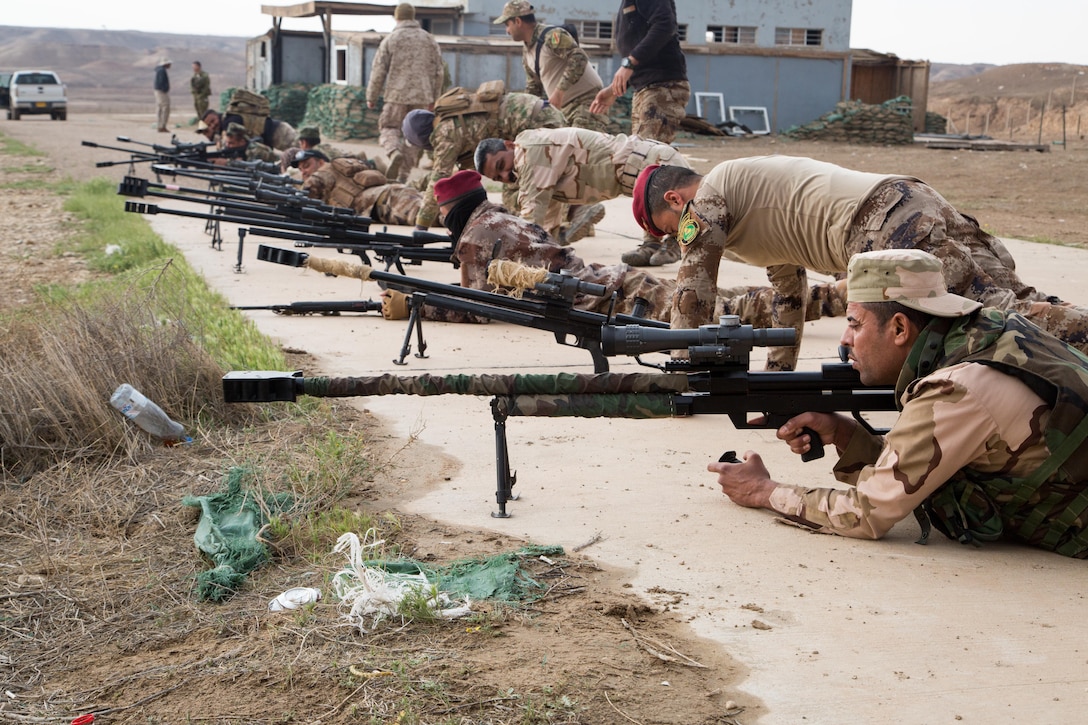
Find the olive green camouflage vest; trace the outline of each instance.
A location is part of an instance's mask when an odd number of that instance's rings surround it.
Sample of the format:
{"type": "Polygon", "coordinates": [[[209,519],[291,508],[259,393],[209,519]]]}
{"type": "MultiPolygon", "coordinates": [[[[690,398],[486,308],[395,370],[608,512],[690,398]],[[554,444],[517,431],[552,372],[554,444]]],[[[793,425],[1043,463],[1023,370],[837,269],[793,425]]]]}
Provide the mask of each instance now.
{"type": "MultiPolygon", "coordinates": [[[[915,364],[927,345],[936,352],[933,370],[968,361],[988,365],[1021,380],[1053,408],[1043,436],[1052,455],[1028,478],[1000,477],[966,468],[924,502],[921,508],[942,533],[963,543],[995,540],[1007,536],[1074,558],[1088,558],[1088,445],[1082,445],[1088,433],[1088,357],[1035,326],[1018,314],[986,307],[975,315],[957,319],[942,339],[927,339],[925,331],[912,353],[911,364],[915,364]]],[[[919,369],[919,377],[907,386],[907,391],[929,371],[919,369]]]]}

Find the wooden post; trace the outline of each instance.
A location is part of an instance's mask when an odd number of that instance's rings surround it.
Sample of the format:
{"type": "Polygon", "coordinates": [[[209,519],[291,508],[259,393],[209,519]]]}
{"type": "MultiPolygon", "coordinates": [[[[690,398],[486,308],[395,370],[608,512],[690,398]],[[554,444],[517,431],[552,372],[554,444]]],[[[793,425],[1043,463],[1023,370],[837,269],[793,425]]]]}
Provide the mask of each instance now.
{"type": "Polygon", "coordinates": [[[990,119],[990,113],[991,112],[987,111],[984,125],[983,136],[988,135],[988,130],[990,119]]]}
{"type": "Polygon", "coordinates": [[[1043,122],[1045,117],[1045,107],[1041,110],[1039,118],[1038,137],[1037,144],[1041,145],[1042,141],[1043,126],[1043,122]]]}
{"type": "Polygon", "coordinates": [[[970,135],[970,131],[971,113],[972,112],[968,111],[966,119],[965,135],[970,135]]]}

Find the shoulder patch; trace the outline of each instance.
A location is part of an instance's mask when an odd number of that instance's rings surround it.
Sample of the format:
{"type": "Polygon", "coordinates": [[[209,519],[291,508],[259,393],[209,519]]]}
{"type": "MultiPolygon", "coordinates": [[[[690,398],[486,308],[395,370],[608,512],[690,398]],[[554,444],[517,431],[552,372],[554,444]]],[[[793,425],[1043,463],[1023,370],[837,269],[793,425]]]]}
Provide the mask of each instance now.
{"type": "Polygon", "coordinates": [[[685,246],[689,245],[693,242],[705,231],[709,228],[709,224],[698,212],[695,208],[693,202],[689,201],[682,211],[678,224],[677,233],[676,237],[679,244],[685,246]]]}
{"type": "Polygon", "coordinates": [[[550,49],[555,50],[570,49],[573,45],[573,40],[570,35],[560,28],[556,27],[548,31],[545,38],[545,43],[550,49]]]}

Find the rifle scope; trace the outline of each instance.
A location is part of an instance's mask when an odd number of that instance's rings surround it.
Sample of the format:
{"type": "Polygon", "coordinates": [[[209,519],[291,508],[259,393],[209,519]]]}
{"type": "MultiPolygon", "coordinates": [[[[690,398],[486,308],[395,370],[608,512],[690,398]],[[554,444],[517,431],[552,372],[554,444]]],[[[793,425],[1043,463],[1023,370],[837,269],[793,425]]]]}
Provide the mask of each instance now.
{"type": "Polygon", "coordinates": [[[722,315],[719,325],[704,325],[694,329],[664,329],[634,325],[602,325],[602,351],[605,356],[632,355],[665,350],[698,349],[707,352],[714,350],[724,350],[726,355],[735,356],[749,352],[755,346],[786,346],[796,344],[796,334],[794,328],[754,328],[750,325],[741,325],[737,315],[722,315]]]}

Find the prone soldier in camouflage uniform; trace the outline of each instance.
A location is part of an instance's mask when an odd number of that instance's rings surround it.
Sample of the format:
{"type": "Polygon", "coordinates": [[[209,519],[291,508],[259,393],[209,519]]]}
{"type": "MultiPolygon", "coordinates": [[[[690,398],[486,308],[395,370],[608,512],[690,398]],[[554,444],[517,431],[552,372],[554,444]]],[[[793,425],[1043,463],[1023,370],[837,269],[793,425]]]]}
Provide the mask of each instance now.
{"type": "Polygon", "coordinates": [[[917,509],[925,540],[930,522],[945,534],[966,544],[1010,538],[1076,558],[1088,558],[1088,445],[1088,357],[1041,330],[1017,313],[982,307],[980,303],[948,292],[939,259],[918,249],[891,249],[858,254],[851,259],[848,275],[848,326],[841,340],[865,385],[895,385],[901,413],[886,437],[867,433],[856,421],[843,415],[804,413],[789,420],[776,434],[798,455],[811,449],[807,428],[840,451],[834,474],[848,489],[781,484],[772,480],[759,455],[749,450],[743,463],[709,463],[724,493],[741,506],[766,508],[824,531],[857,538],[881,539],[895,524],[917,509]]]}
{"type": "Polygon", "coordinates": [[[590,106],[603,85],[601,78],[589,62],[588,56],[570,33],[562,27],[540,25],[536,19],[533,6],[526,0],[510,0],[493,24],[503,24],[510,39],[524,44],[522,59],[527,81],[526,92],[546,98],[552,106],[560,110],[570,126],[604,132],[608,129],[608,115],[590,112],[590,106]]]}
{"type": "MultiPolygon", "coordinates": [[[[1088,352],[1088,309],[1064,303],[1020,281],[1012,257],[999,240],[981,230],[976,220],[957,211],[936,191],[914,177],[865,173],[802,157],[770,156],[725,161],[703,178],[688,169],[672,167],[646,168],[638,181],[633,208],[638,224],[656,234],[674,234],[685,249],[678,275],[671,326],[690,329],[712,321],[713,302],[721,257],[765,267],[775,292],[775,327],[795,327],[799,346],[803,329],[803,305],[807,268],[832,275],[846,271],[850,257],[861,252],[891,248],[924,250],[941,259],[948,290],[996,308],[1018,311],[1052,334],[1088,352]]],[[[799,347],[773,347],[768,354],[768,370],[793,370],[799,347]]]]}
{"type": "MultiPolygon", "coordinates": [[[[248,138],[244,125],[230,122],[224,135],[224,149],[242,152],[242,158],[247,161],[258,161],[279,163],[279,155],[275,150],[257,140],[248,138]]],[[[215,163],[226,163],[228,159],[218,158],[215,163]]]]}
{"type": "MultiPolygon", "coordinates": [[[[483,90],[485,83],[475,94],[458,87],[451,89],[438,100],[435,112],[415,109],[405,117],[403,129],[406,140],[413,145],[433,152],[433,163],[424,197],[424,203],[416,222],[416,229],[425,230],[434,225],[438,212],[434,197],[434,183],[461,168],[472,168],[475,148],[484,139],[492,137],[512,140],[522,131],[535,128],[560,128],[567,125],[562,113],[540,98],[526,93],[494,93],[483,90]],[[443,109],[443,100],[458,99],[461,103],[450,103],[448,109],[443,109]]],[[[504,203],[511,207],[515,206],[516,187],[504,189],[504,203]]]]}
{"type": "MultiPolygon", "coordinates": [[[[579,295],[573,302],[578,309],[607,314],[611,306],[611,295],[617,293],[616,314],[633,314],[636,298],[647,301],[645,314],[652,319],[669,321],[675,284],[671,279],[656,277],[622,263],[614,265],[587,264],[569,247],[560,246],[539,226],[518,217],[488,200],[477,172],[464,170],[436,183],[435,193],[447,227],[456,244],[454,256],[459,262],[462,288],[491,291],[495,289],[487,282],[488,266],[495,259],[509,260],[556,273],[564,270],[584,281],[602,285],[607,289],[604,296],[579,295]]],[[[754,287],[720,291],[717,308],[718,314],[738,314],[744,323],[759,327],[770,326],[770,289],[754,287]]],[[[813,285],[809,310],[811,319],[845,314],[845,296],[835,285],[813,285]]],[[[425,305],[420,313],[426,319],[453,322],[487,322],[487,318],[425,305]]],[[[389,319],[405,319],[409,313],[405,294],[388,290],[383,296],[383,314],[389,319]]]]}
{"type": "Polygon", "coordinates": [[[687,159],[670,145],[634,136],[612,135],[581,129],[565,128],[561,129],[538,129],[521,132],[512,142],[489,138],[481,142],[475,153],[476,170],[489,178],[519,185],[518,205],[521,216],[542,226],[563,245],[579,240],[585,226],[575,223],[583,219],[573,219],[567,231],[561,234],[562,204],[583,205],[580,214],[592,223],[599,221],[605,209],[597,203],[623,195],[630,196],[639,173],[649,164],[669,164],[688,167],[687,159]]]}
{"type": "Polygon", "coordinates": [[[394,9],[395,28],[381,42],[376,53],[366,92],[367,108],[374,109],[381,97],[382,109],[379,119],[379,142],[389,159],[389,178],[401,182],[406,181],[419,159],[419,149],[405,143],[402,133],[402,124],[406,114],[415,109],[431,109],[443,89],[445,70],[438,42],[415,19],[415,9],[410,3],[402,2],[394,9]]]}
{"type": "Polygon", "coordinates": [[[366,153],[361,151],[357,153],[350,152],[322,142],[319,128],[310,126],[299,129],[297,140],[299,150],[316,150],[321,152],[330,160],[341,158],[353,158],[358,159],[368,164],[370,168],[386,173],[388,165],[385,159],[368,159],[366,153]]]}
{"type": "Polygon", "coordinates": [[[401,183],[390,183],[383,173],[373,169],[365,162],[359,159],[343,157],[331,161],[319,151],[310,150],[297,153],[292,164],[302,172],[304,180],[302,188],[309,196],[334,206],[353,209],[358,215],[368,217],[375,222],[398,225],[408,225],[412,223],[422,203],[422,195],[416,190],[401,183]]]}

